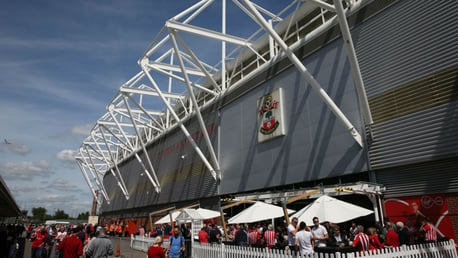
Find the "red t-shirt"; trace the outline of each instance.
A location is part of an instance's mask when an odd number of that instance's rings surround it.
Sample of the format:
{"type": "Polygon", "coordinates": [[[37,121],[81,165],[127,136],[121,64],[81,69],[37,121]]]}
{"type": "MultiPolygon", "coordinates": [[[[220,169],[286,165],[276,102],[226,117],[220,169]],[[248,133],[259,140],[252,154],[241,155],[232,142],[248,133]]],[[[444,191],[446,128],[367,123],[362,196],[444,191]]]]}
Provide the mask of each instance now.
{"type": "Polygon", "coordinates": [[[152,245],[148,250],[148,258],[166,258],[165,254],[162,247],[160,246],[156,246],[152,245]]]}
{"type": "Polygon", "coordinates": [[[83,245],[81,241],[78,237],[77,234],[72,234],[71,236],[66,238],[59,245],[57,250],[62,251],[63,248],[63,258],[77,258],[82,255],[83,255],[83,245]]]}
{"type": "Polygon", "coordinates": [[[47,236],[46,233],[43,233],[43,235],[39,229],[36,233],[36,236],[32,243],[32,248],[40,248],[44,247],[44,243],[45,243],[47,239],[46,240],[47,236]]]}
{"type": "Polygon", "coordinates": [[[370,242],[370,250],[382,249],[383,248],[383,244],[381,244],[377,235],[371,235],[369,236],[370,242]]]}
{"type": "Polygon", "coordinates": [[[397,233],[392,229],[389,229],[386,235],[385,245],[391,246],[394,247],[398,247],[400,246],[399,242],[399,238],[397,233]]]}
{"type": "Polygon", "coordinates": [[[209,236],[207,232],[203,230],[202,230],[200,231],[199,231],[198,235],[200,243],[208,243],[209,241],[209,236]]]}

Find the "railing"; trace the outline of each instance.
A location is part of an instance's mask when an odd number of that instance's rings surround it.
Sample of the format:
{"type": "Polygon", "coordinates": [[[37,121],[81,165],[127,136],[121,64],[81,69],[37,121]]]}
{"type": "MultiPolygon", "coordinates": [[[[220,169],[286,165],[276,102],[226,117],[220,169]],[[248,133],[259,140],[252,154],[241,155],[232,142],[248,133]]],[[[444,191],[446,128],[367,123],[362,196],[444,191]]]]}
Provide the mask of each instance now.
{"type": "Polygon", "coordinates": [[[458,258],[456,247],[454,241],[450,239],[450,241],[417,245],[405,246],[389,249],[381,249],[374,252],[368,252],[342,253],[338,252],[332,253],[317,253],[306,255],[300,255],[294,256],[288,251],[272,249],[273,250],[266,249],[226,245],[222,244],[218,245],[201,244],[197,243],[192,246],[192,257],[197,258],[280,258],[291,258],[295,257],[300,258],[355,258],[359,257],[370,258],[389,258],[398,257],[402,258],[425,257],[458,258]]]}
{"type": "MultiPolygon", "coordinates": [[[[289,251],[274,249],[245,247],[232,245],[218,244],[201,244],[193,241],[191,249],[192,253],[191,257],[196,258],[291,258],[295,257],[300,258],[355,258],[359,257],[370,258],[391,258],[395,257],[404,258],[428,257],[457,258],[458,256],[456,246],[453,240],[441,242],[406,246],[402,246],[398,248],[380,249],[374,252],[354,252],[346,253],[337,252],[331,253],[316,253],[308,255],[301,255],[293,256],[289,251]]],[[[131,236],[131,248],[140,251],[147,252],[150,245],[152,245],[154,238],[139,236],[131,236]]],[[[162,246],[165,248],[169,242],[165,239],[162,246]]],[[[189,246],[187,248],[189,252],[189,246]]]]}

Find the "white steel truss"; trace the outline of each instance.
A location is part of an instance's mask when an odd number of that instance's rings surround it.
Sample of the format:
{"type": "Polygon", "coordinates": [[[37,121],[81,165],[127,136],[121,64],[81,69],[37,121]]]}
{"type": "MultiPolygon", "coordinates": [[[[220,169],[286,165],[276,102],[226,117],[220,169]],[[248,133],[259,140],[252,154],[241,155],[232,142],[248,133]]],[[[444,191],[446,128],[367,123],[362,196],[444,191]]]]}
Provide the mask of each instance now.
{"type": "Polygon", "coordinates": [[[271,11],[267,8],[248,0],[233,0],[233,6],[240,11],[241,15],[256,25],[255,32],[248,37],[227,33],[227,0],[222,0],[221,29],[207,23],[192,24],[199,16],[203,15],[214,0],[202,0],[165,22],[165,25],[138,61],[140,71],[120,87],[118,92],[107,106],[107,112],[97,121],[90,134],[82,144],[76,159],[83,175],[95,198],[100,202],[96,193],[100,192],[104,199],[109,202],[109,196],[103,184],[102,177],[107,172],[112,174],[125,198],[129,200],[129,193],[119,168],[118,164],[127,158],[134,157],[141,165],[143,171],[132,171],[128,176],[146,175],[158,194],[161,190],[160,182],[146,146],[176,127],[180,129],[217,184],[221,178],[221,169],[216,151],[210,140],[201,111],[259,72],[265,70],[283,58],[288,58],[323,101],[341,122],[359,145],[363,146],[362,136],[297,56],[294,51],[333,26],[338,25],[341,30],[366,126],[373,123],[356,55],[346,17],[373,0],[345,0],[345,7],[340,0],[296,0],[288,2],[286,6],[278,12],[271,11]],[[185,123],[191,116],[195,118],[202,133],[207,155],[195,141],[185,123]],[[214,42],[212,49],[202,49],[197,42],[214,42]],[[221,59],[206,52],[214,49],[220,49],[221,59]]]}

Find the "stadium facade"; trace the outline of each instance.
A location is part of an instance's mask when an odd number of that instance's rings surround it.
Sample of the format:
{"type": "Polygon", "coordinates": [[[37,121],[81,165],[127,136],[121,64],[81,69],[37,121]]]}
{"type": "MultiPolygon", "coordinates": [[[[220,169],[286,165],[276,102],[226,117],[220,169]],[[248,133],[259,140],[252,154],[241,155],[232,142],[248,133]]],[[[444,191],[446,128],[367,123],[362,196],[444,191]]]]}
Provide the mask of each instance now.
{"type": "Polygon", "coordinates": [[[235,9],[258,23],[259,31],[245,38],[226,32],[226,2],[221,0],[223,21],[219,30],[192,24],[214,1],[201,1],[166,22],[165,27],[139,60],[141,71],[123,85],[81,146],[77,159],[84,177],[101,208],[101,216],[108,218],[146,218],[150,212],[173,206],[181,207],[198,202],[204,206],[219,206],[221,198],[248,195],[271,194],[325,186],[365,185],[380,186],[373,201],[380,220],[383,216],[404,220],[413,216],[431,217],[443,236],[454,238],[458,231],[458,52],[456,45],[457,4],[455,0],[434,1],[392,0],[325,1],[317,0],[294,1],[278,16],[248,0],[233,1],[235,9]],[[208,41],[217,41],[214,47],[219,53],[208,46],[208,41]]]}

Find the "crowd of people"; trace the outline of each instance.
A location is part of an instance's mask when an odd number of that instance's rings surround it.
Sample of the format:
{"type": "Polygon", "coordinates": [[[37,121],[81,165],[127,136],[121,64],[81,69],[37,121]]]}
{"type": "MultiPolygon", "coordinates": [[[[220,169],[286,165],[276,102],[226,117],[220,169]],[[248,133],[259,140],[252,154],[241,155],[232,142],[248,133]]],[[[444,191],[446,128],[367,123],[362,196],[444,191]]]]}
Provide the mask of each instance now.
{"type": "MultiPolygon", "coordinates": [[[[289,225],[278,223],[275,228],[271,224],[263,223],[228,225],[227,232],[215,223],[204,224],[198,234],[198,241],[203,244],[217,244],[222,242],[235,245],[287,250],[293,253],[309,254],[314,252],[343,250],[356,251],[365,251],[396,247],[421,243],[438,241],[436,229],[427,218],[420,222],[412,223],[409,219],[404,223],[400,221],[394,223],[386,219],[383,226],[378,223],[366,229],[361,225],[352,224],[347,230],[336,224],[328,222],[321,223],[318,217],[313,218],[312,224],[307,225],[305,221],[299,222],[297,218],[293,217],[289,225]]],[[[17,256],[19,248],[18,240],[26,233],[25,238],[32,242],[31,258],[51,258],[52,251],[54,251],[54,258],[103,257],[114,255],[111,241],[107,236],[130,236],[127,224],[117,223],[110,223],[102,227],[90,224],[84,225],[29,225],[25,227],[21,225],[0,225],[0,257],[12,258],[17,256]]],[[[145,227],[136,228],[136,234],[150,236],[156,238],[148,251],[148,258],[164,257],[168,253],[169,257],[180,257],[186,250],[186,240],[190,240],[191,236],[190,225],[183,224],[172,228],[169,224],[162,224],[145,233],[145,227]],[[163,245],[164,239],[169,239],[165,249],[163,245]]]]}
{"type": "Polygon", "coordinates": [[[113,254],[113,250],[111,240],[107,237],[105,228],[90,224],[84,225],[80,224],[76,225],[65,224],[67,225],[54,224],[52,225],[29,225],[27,228],[27,233],[26,237],[32,242],[31,258],[51,258],[52,251],[54,251],[54,258],[75,258],[84,257],[88,258],[95,257],[107,257],[113,254]]]}
{"type": "MultiPolygon", "coordinates": [[[[419,225],[415,225],[408,220],[404,223],[399,221],[395,223],[386,220],[382,228],[379,223],[366,229],[363,226],[352,223],[348,230],[342,229],[339,225],[328,222],[321,223],[318,217],[313,218],[312,224],[309,226],[303,220],[299,223],[298,219],[294,217],[289,225],[277,225],[275,230],[271,224],[268,225],[261,223],[233,225],[229,225],[227,234],[229,239],[224,243],[243,246],[260,247],[272,249],[290,250],[293,254],[298,252],[306,254],[317,252],[344,251],[364,251],[375,250],[383,248],[392,248],[401,246],[427,242],[434,242],[438,240],[437,233],[434,227],[427,218],[419,225]]],[[[205,244],[220,243],[224,238],[223,230],[215,225],[210,226],[204,226],[200,231],[198,235],[200,242],[205,244]]]]}

